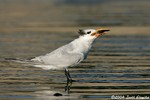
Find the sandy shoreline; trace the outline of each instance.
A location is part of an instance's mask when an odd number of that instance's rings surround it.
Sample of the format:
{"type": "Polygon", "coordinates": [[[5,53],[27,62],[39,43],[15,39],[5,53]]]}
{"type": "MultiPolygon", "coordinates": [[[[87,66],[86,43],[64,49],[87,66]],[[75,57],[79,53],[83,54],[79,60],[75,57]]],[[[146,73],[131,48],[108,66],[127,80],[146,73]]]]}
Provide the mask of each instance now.
{"type": "MultiPolygon", "coordinates": [[[[89,26],[85,27],[6,27],[2,28],[1,26],[0,31],[1,32],[7,32],[5,33],[17,32],[24,31],[24,32],[28,31],[35,32],[75,32],[79,29],[93,28],[96,29],[101,27],[90,27],[91,26],[87,27],[89,26]]],[[[150,26],[109,26],[105,27],[102,27],[103,28],[107,28],[111,30],[112,31],[109,33],[113,34],[117,34],[115,35],[120,34],[118,35],[124,34],[122,35],[127,34],[136,34],[140,35],[141,34],[150,35],[150,26]]]]}

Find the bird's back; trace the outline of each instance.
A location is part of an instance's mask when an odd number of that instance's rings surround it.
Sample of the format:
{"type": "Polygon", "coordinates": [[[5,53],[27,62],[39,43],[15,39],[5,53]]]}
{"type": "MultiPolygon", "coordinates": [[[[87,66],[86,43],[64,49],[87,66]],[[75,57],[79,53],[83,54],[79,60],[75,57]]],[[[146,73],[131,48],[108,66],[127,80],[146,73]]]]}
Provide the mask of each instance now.
{"type": "Polygon", "coordinates": [[[65,68],[63,67],[73,66],[81,62],[84,58],[84,54],[82,53],[73,52],[75,48],[74,48],[72,43],[70,43],[68,44],[63,46],[55,50],[54,51],[43,56],[36,57],[30,60],[37,62],[40,62],[48,66],[49,65],[54,67],[54,69],[65,68]]]}

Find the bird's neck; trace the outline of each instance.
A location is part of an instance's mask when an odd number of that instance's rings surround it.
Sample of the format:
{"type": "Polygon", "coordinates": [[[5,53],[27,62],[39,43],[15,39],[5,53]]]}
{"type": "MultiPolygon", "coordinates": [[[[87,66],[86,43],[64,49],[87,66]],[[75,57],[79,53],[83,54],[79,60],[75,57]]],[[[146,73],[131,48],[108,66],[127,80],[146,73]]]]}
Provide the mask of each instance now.
{"type": "Polygon", "coordinates": [[[73,41],[72,42],[72,43],[74,47],[75,51],[80,52],[86,54],[88,53],[91,48],[92,44],[93,44],[94,40],[90,40],[82,37],[80,37],[78,38],[73,41]]]}

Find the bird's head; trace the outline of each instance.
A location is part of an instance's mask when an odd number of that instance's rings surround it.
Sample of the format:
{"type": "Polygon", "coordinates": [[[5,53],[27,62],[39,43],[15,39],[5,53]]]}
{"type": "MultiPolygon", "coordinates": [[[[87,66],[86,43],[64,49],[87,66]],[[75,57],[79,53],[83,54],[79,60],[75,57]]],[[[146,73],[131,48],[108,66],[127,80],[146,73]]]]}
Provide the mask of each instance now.
{"type": "Polygon", "coordinates": [[[94,30],[96,29],[86,29],[82,30],[84,29],[79,29],[80,38],[81,37],[83,37],[90,40],[94,40],[98,37],[103,36],[101,35],[108,33],[106,32],[111,30],[107,29],[104,29],[100,28],[98,29],[94,30]]]}

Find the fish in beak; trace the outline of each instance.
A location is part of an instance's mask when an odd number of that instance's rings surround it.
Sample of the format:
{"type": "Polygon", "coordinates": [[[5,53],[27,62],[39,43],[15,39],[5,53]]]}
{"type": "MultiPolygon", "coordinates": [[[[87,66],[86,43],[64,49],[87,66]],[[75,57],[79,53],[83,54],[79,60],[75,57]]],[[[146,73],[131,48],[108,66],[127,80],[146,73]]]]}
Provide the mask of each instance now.
{"type": "Polygon", "coordinates": [[[102,35],[108,33],[106,32],[111,30],[107,29],[97,29],[96,32],[95,31],[92,35],[96,36],[97,37],[101,36],[102,35]]]}

